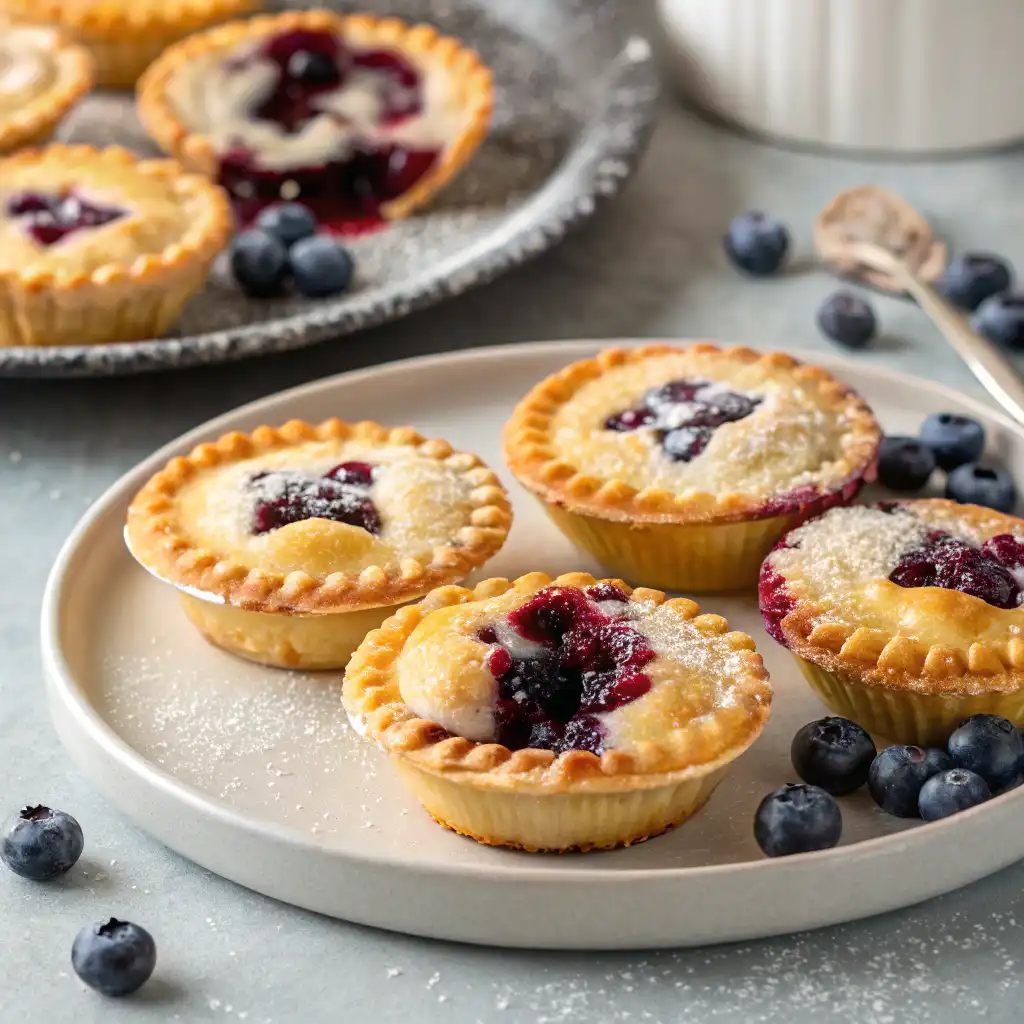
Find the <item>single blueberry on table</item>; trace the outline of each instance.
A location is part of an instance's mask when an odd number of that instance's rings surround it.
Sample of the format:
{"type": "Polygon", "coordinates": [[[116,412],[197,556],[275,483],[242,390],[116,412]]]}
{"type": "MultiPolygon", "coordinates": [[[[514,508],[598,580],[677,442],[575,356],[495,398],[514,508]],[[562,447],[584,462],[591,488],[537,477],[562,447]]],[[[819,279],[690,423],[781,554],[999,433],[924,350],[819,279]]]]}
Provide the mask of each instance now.
{"type": "Polygon", "coordinates": [[[49,880],[65,873],[77,862],[84,848],[83,832],[78,822],[67,813],[42,806],[27,806],[6,820],[0,833],[0,859],[13,871],[23,877],[40,881],[49,880]]]}
{"type": "Polygon", "coordinates": [[[790,247],[790,235],[784,224],[760,211],[749,211],[734,218],[729,226],[723,242],[726,253],[737,268],[754,276],[771,276],[782,268],[790,247]]]}
{"type": "Polygon", "coordinates": [[[950,413],[935,413],[926,417],[920,429],[920,439],[933,451],[938,466],[948,472],[966,463],[977,461],[983,452],[985,441],[985,429],[979,422],[968,417],[950,413]]]}
{"type": "Polygon", "coordinates": [[[1024,759],[1024,743],[1015,725],[1006,718],[988,714],[979,714],[965,720],[949,737],[947,749],[956,766],[972,771],[983,778],[993,793],[1018,784],[1024,759]]]}
{"type": "Polygon", "coordinates": [[[902,745],[888,747],[881,751],[873,761],[868,775],[868,789],[875,803],[888,814],[901,817],[919,817],[918,803],[920,791],[925,782],[934,775],[954,767],[953,759],[942,749],[902,745]]]}
{"type": "Polygon", "coordinates": [[[256,228],[276,238],[286,249],[302,239],[316,234],[318,225],[315,217],[309,209],[300,203],[289,202],[275,204],[264,209],[256,219],[256,228]]]}
{"type": "Polygon", "coordinates": [[[878,462],[878,480],[886,487],[892,490],[906,492],[917,492],[926,486],[936,467],[936,460],[933,450],[922,441],[915,438],[899,436],[885,437],[880,446],[878,462]]]}
{"type": "Polygon", "coordinates": [[[986,299],[1008,290],[1012,282],[1012,273],[1008,264],[998,256],[985,253],[966,253],[951,261],[946,270],[936,283],[936,289],[954,305],[964,310],[973,311],[986,299]]]}
{"type": "Polygon", "coordinates": [[[836,796],[852,793],[867,781],[869,769],[876,755],[875,745],[869,734],[858,724],[842,717],[831,716],[806,724],[795,734],[791,747],[791,758],[794,769],[805,782],[819,787],[836,796]]]}
{"type": "Polygon", "coordinates": [[[111,917],[108,921],[84,926],[74,940],[71,956],[73,969],[83,982],[104,995],[116,997],[133,993],[152,975],[156,962],[156,945],[150,933],[138,925],[111,917]]]}
{"type": "Polygon", "coordinates": [[[838,344],[851,349],[861,349],[867,346],[877,333],[877,320],[871,306],[864,300],[849,292],[839,291],[828,297],[818,310],[817,323],[823,334],[838,344]]]}
{"type": "Polygon", "coordinates": [[[232,273],[242,290],[252,298],[266,298],[280,294],[289,272],[288,252],[282,243],[275,237],[261,230],[252,229],[239,233],[232,242],[229,252],[229,259],[232,273]]]}
{"type": "Polygon", "coordinates": [[[984,301],[979,308],[973,320],[973,327],[980,334],[992,341],[1012,349],[1024,349],[1024,292],[1015,292],[992,296],[984,301]]]}
{"type": "Polygon", "coordinates": [[[969,463],[952,471],[947,478],[946,497],[959,503],[980,505],[1005,513],[1012,513],[1016,503],[1016,490],[1013,480],[1007,472],[999,468],[983,466],[977,463],[969,463]]]}
{"type": "Polygon", "coordinates": [[[919,815],[926,821],[935,821],[987,801],[991,796],[990,790],[984,779],[975,773],[964,768],[955,768],[932,776],[922,787],[919,796],[919,815]]]}
{"type": "Polygon", "coordinates": [[[320,235],[302,240],[293,246],[289,254],[295,287],[302,294],[308,297],[326,297],[339,294],[347,289],[352,279],[354,266],[350,253],[340,242],[330,236],[320,235]]]}
{"type": "Polygon", "coordinates": [[[766,796],[760,804],[755,815],[754,832],[758,845],[767,856],[776,857],[831,848],[838,843],[842,830],[842,818],[840,809],[834,797],[819,787],[805,784],[788,784],[766,796]]]}

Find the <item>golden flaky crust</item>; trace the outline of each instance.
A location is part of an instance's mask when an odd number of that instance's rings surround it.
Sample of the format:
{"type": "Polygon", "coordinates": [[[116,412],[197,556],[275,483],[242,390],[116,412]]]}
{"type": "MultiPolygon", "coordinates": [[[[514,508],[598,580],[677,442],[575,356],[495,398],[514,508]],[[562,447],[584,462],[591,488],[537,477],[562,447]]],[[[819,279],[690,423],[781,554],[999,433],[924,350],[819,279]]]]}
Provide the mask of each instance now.
{"type": "Polygon", "coordinates": [[[250,611],[316,614],[350,611],[361,608],[398,604],[419,597],[433,588],[460,579],[489,559],[503,545],[511,525],[511,506],[497,476],[472,453],[458,452],[442,440],[424,438],[410,427],[387,428],[370,421],[349,424],[336,418],[314,425],[295,419],[278,428],[261,425],[250,434],[232,432],[176,458],[147,482],[133,500],[128,512],[127,539],[134,556],[155,575],[176,585],[190,587],[250,611]],[[357,572],[337,572],[320,578],[301,571],[284,573],[260,570],[217,551],[198,548],[190,540],[176,508],[175,496],[184,484],[220,466],[309,441],[350,439],[367,444],[414,446],[420,455],[443,462],[472,486],[466,521],[448,545],[435,547],[428,563],[406,556],[394,570],[372,565],[357,572]]]}
{"type": "Polygon", "coordinates": [[[551,434],[556,413],[580,388],[618,366],[679,353],[761,365],[770,371],[786,370],[805,387],[814,388],[831,404],[847,413],[854,444],[847,458],[849,472],[842,485],[858,480],[873,466],[880,438],[879,428],[868,406],[856,393],[821,368],[803,364],[783,353],[760,353],[746,347],[721,348],[707,343],[684,346],[657,344],[635,348],[612,348],[570,365],[537,384],[518,404],[504,430],[504,461],[522,484],[544,501],[575,513],[612,521],[651,524],[678,524],[723,523],[780,515],[762,497],[740,493],[678,495],[665,488],[637,489],[621,479],[600,477],[580,471],[578,467],[561,457],[551,434]]]}
{"type": "MultiPolygon", "coordinates": [[[[799,597],[799,580],[786,587],[797,603],[778,623],[790,651],[815,665],[872,687],[935,696],[968,696],[989,693],[1012,693],[1024,684],[1024,607],[1007,613],[972,595],[936,587],[905,589],[889,583],[889,590],[939,627],[946,622],[959,636],[946,643],[927,643],[904,633],[913,631],[912,624],[902,631],[896,622],[891,629],[869,628],[851,621],[840,621],[818,602],[799,597]],[[1020,620],[994,632],[993,627],[1009,618],[1020,620]]],[[[1011,533],[1024,540],[1024,520],[974,505],[962,505],[942,499],[923,499],[898,503],[910,511],[922,507],[956,517],[978,535],[986,538],[1011,533]]]]}
{"type": "Polygon", "coordinates": [[[610,792],[657,787],[710,774],[739,756],[757,737],[770,715],[771,689],[761,657],[755,652],[753,639],[743,633],[731,632],[724,617],[701,613],[697,603],[683,598],[668,600],[663,592],[646,589],[633,590],[620,579],[598,580],[586,573],[569,573],[554,579],[538,571],[511,581],[501,578],[486,580],[473,589],[451,586],[437,589],[418,604],[401,609],[365,639],[350,661],[344,681],[343,700],[348,714],[391,754],[409,761],[421,770],[442,774],[446,779],[494,789],[560,793],[580,788],[590,792],[610,792]],[[499,743],[479,743],[449,734],[436,723],[417,717],[402,699],[397,678],[396,662],[413,630],[434,609],[497,597],[513,589],[527,596],[549,585],[582,588],[610,582],[630,596],[654,604],[667,604],[700,632],[730,639],[744,667],[742,694],[733,707],[721,710],[697,736],[684,736],[683,730],[668,730],[659,742],[643,741],[634,752],[612,749],[599,756],[587,751],[569,751],[556,756],[553,751],[536,749],[511,750],[499,743]]]}
{"type": "Polygon", "coordinates": [[[59,168],[62,175],[77,167],[97,167],[123,181],[126,201],[130,203],[132,179],[142,178],[162,181],[178,202],[193,204],[193,218],[181,235],[169,239],[161,251],[141,254],[130,262],[113,261],[72,273],[60,267],[51,272],[36,266],[26,270],[12,269],[0,272],[0,287],[6,299],[0,306],[0,346],[88,344],[146,339],[166,332],[184,303],[205,281],[211,263],[228,242],[232,231],[232,212],[225,192],[202,176],[188,173],[172,160],[142,160],[124,148],[52,144],[41,149],[25,150],[0,161],[0,190],[4,187],[5,177],[39,167],[37,187],[45,189],[47,167],[59,168]]]}
{"type": "MultiPolygon", "coordinates": [[[[0,153],[7,153],[25,145],[45,141],[65,115],[92,86],[95,72],[94,62],[87,50],[74,44],[62,34],[53,30],[53,56],[57,75],[52,85],[8,116],[0,118],[0,153]]],[[[10,23],[0,16],[0,35],[10,23]]]]}
{"type": "Polygon", "coordinates": [[[493,105],[492,73],[475,52],[427,25],[409,25],[397,18],[378,18],[364,14],[342,15],[324,9],[270,15],[232,23],[192,36],[167,50],[146,72],[138,86],[138,113],[147,131],[162,148],[190,168],[215,177],[219,171],[219,158],[206,137],[191,131],[175,109],[168,94],[168,84],[178,70],[196,58],[214,51],[232,49],[246,42],[294,30],[329,31],[343,38],[356,34],[361,44],[390,46],[402,52],[445,68],[467,114],[465,125],[457,137],[448,141],[437,162],[410,190],[380,207],[384,219],[400,219],[426,202],[462,170],[487,134],[493,105]]]}
{"type": "Polygon", "coordinates": [[[95,61],[98,85],[116,88],[130,88],[148,65],[171,43],[203,28],[250,13],[260,6],[257,0],[163,0],[157,3],[133,0],[0,0],[0,10],[20,22],[60,26],[72,41],[89,49],[95,61]]]}

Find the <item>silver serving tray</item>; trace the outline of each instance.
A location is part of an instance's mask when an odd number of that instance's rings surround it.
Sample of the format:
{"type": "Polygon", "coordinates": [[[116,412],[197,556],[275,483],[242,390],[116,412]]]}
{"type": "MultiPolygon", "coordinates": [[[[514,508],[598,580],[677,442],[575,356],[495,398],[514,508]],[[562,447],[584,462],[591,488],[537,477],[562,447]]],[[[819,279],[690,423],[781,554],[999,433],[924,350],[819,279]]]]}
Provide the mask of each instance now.
{"type": "MultiPolygon", "coordinates": [[[[292,296],[271,300],[249,300],[232,284],[222,256],[203,290],[188,303],[174,332],[161,340],[88,346],[0,348],[0,377],[108,376],[217,363],[306,346],[392,320],[490,280],[554,245],[569,229],[591,215],[602,200],[615,194],[633,171],[650,133],[659,89],[650,46],[635,30],[638,11],[631,0],[436,0],[326,0],[321,6],[373,11],[431,23],[477,49],[495,72],[496,104],[490,135],[463,174],[424,211],[375,233],[350,240],[358,271],[352,291],[337,299],[313,300],[292,296]]],[[[98,93],[88,97],[60,128],[61,141],[126,145],[145,154],[156,152],[137,123],[130,94],[98,93]]]]}

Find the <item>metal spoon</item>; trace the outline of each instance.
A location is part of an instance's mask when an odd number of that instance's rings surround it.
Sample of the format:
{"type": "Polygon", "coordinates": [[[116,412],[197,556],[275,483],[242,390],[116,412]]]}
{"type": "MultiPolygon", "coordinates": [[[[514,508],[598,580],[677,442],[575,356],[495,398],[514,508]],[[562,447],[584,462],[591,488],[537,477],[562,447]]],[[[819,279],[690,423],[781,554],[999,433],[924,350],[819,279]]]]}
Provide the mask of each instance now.
{"type": "Polygon", "coordinates": [[[993,398],[1019,423],[1024,424],[1024,382],[997,346],[973,331],[966,319],[928,284],[924,278],[935,279],[946,265],[945,246],[934,241],[929,230],[925,236],[918,230],[924,219],[900,199],[880,189],[856,189],[840,195],[819,214],[814,231],[815,244],[822,258],[850,273],[888,290],[905,292],[911,295],[993,398]],[[885,215],[845,221],[835,215],[842,209],[852,210],[849,201],[853,192],[862,197],[867,190],[871,192],[872,210],[884,210],[885,215]],[[914,227],[909,236],[900,234],[900,224],[914,227]],[[906,219],[906,210],[913,212],[914,221],[906,219]],[[899,206],[890,205],[890,196],[899,206]]]}

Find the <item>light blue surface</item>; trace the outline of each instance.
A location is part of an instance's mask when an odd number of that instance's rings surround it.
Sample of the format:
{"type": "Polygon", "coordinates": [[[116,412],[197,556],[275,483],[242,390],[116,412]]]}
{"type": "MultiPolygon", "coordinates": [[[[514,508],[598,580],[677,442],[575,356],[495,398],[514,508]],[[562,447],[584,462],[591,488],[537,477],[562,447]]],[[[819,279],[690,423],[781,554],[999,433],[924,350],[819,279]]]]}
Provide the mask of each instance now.
{"type": "MultiPolygon", "coordinates": [[[[37,643],[38,608],[48,567],[75,520],[108,483],[156,447],[212,415],[289,385],[399,356],[551,336],[680,335],[742,340],[758,347],[827,348],[812,324],[814,309],[835,282],[817,271],[759,283],[741,279],[726,266],[718,241],[727,219],[739,209],[761,205],[790,221],[801,255],[810,255],[811,217],[835,191],[870,181],[892,187],[926,212],[957,248],[990,248],[1024,264],[1024,154],[1009,154],[937,164],[863,163],[769,149],[709,127],[668,105],[644,168],[620,200],[555,252],[483,290],[397,324],[312,350],[214,369],[137,379],[0,384],[0,786],[5,810],[41,800],[76,814],[87,833],[87,856],[64,882],[40,887],[0,871],[0,1020],[63,1022],[207,1021],[468,1024],[651,1022],[848,1022],[862,1024],[1020,1020],[1019,962],[1024,961],[1021,865],[957,894],[897,914],[819,933],[715,950],[616,955],[528,954],[450,946],[353,927],[271,902],[210,875],[161,848],[88,789],[60,748],[46,716],[37,643]],[[136,999],[113,1004],[85,991],[70,972],[69,947],[81,924],[111,914],[139,921],[157,938],[160,960],[153,980],[136,999]]],[[[898,299],[874,299],[887,338],[863,359],[979,391],[915,307],[898,299]]]]}

